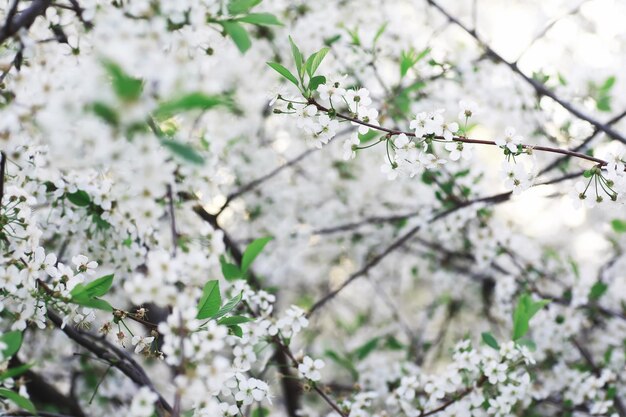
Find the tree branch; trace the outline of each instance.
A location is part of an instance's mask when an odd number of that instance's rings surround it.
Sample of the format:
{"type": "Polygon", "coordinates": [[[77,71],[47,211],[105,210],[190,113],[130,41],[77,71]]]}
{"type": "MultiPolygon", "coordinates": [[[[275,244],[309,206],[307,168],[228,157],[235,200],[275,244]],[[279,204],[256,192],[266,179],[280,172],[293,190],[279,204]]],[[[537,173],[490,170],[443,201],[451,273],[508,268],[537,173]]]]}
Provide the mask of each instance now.
{"type": "Polygon", "coordinates": [[[570,103],[560,98],[543,84],[529,77],[520,70],[516,62],[509,62],[491,48],[483,39],[478,36],[476,30],[468,28],[458,19],[451,14],[434,0],[424,0],[430,5],[440,11],[448,20],[456,25],[470,35],[486,52],[489,55],[501,63],[509,67],[515,73],[524,79],[528,84],[534,88],[537,94],[548,97],[559,104],[573,115],[592,124],[598,129],[613,138],[623,143],[626,143],[626,138],[620,133],[616,131],[607,124],[603,123],[579,110],[570,103]]]}

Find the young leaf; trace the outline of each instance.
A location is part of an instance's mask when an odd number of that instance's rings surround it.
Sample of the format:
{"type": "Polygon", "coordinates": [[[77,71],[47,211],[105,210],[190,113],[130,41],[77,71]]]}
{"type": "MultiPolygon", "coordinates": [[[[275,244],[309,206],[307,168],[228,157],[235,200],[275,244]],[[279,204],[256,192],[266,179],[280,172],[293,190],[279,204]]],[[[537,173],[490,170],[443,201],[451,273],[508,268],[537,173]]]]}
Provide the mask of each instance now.
{"type": "Polygon", "coordinates": [[[327,54],[331,48],[325,47],[320,50],[309,57],[306,62],[306,70],[310,77],[312,77],[327,54]]]}
{"type": "Polygon", "coordinates": [[[218,320],[218,324],[226,325],[228,326],[241,324],[253,321],[253,319],[247,317],[241,316],[231,316],[229,317],[225,317],[218,320]]]}
{"type": "Polygon", "coordinates": [[[7,346],[2,352],[2,358],[5,360],[11,357],[16,354],[19,350],[21,346],[23,338],[21,331],[11,331],[3,334],[0,338],[0,342],[7,346]]]}
{"type": "Polygon", "coordinates": [[[77,190],[76,192],[72,193],[68,193],[66,194],[66,198],[75,205],[81,207],[87,206],[89,205],[91,201],[89,195],[85,191],[81,190],[77,190]]]}
{"type": "Polygon", "coordinates": [[[104,66],[112,81],[112,85],[115,92],[118,97],[126,101],[133,101],[139,98],[143,89],[143,80],[132,77],[125,73],[119,65],[111,61],[105,61],[104,66]]]}
{"type": "Polygon", "coordinates": [[[532,300],[531,296],[528,294],[522,294],[519,299],[513,314],[513,335],[512,339],[516,341],[522,338],[526,334],[529,329],[529,323],[533,316],[542,308],[549,303],[549,300],[540,300],[536,302],[532,300]]]}
{"type": "Polygon", "coordinates": [[[241,291],[238,295],[232,298],[223,306],[219,309],[216,314],[214,314],[213,318],[218,319],[223,316],[229,313],[236,308],[239,303],[241,302],[243,294],[241,291]]]}
{"type": "Polygon", "coordinates": [[[341,356],[337,352],[330,350],[325,351],[325,356],[326,356],[336,363],[344,368],[349,371],[352,377],[355,381],[359,379],[359,374],[357,370],[350,360],[341,356]]]}
{"type": "Polygon", "coordinates": [[[220,258],[221,269],[224,277],[228,281],[233,281],[231,280],[242,278],[242,273],[237,265],[227,262],[223,254],[220,258]]]}
{"type": "Polygon", "coordinates": [[[236,19],[237,21],[252,24],[266,26],[275,25],[282,26],[282,24],[273,14],[267,13],[252,13],[247,15],[240,18],[236,19]]]}
{"type": "Polygon", "coordinates": [[[0,374],[0,381],[4,380],[5,379],[14,377],[22,374],[35,365],[33,364],[35,363],[28,363],[12,368],[8,369],[4,372],[0,374]]]}
{"type": "Polygon", "coordinates": [[[90,308],[95,309],[111,312],[113,311],[113,307],[106,301],[101,299],[95,298],[90,298],[84,295],[80,295],[76,297],[72,297],[70,301],[75,304],[90,308]]]}
{"type": "Polygon", "coordinates": [[[249,244],[244,253],[242,259],[241,266],[241,270],[245,275],[250,265],[264,248],[269,241],[272,240],[272,237],[263,237],[255,240],[249,244]]]}
{"type": "Polygon", "coordinates": [[[611,221],[611,225],[613,229],[616,233],[626,233],[626,221],[618,219],[615,219],[611,221]]]}
{"type": "Polygon", "coordinates": [[[596,301],[604,295],[608,289],[608,285],[604,282],[598,281],[592,287],[589,294],[589,298],[595,301],[596,301]]]}
{"type": "Polygon", "coordinates": [[[241,327],[235,324],[228,326],[228,327],[230,331],[233,335],[239,337],[240,339],[243,335],[243,331],[241,327]]]}
{"type": "Polygon", "coordinates": [[[230,0],[227,7],[228,8],[228,12],[232,15],[245,13],[257,5],[261,3],[262,0],[230,0]]]}
{"type": "Polygon", "coordinates": [[[85,285],[81,284],[76,285],[72,290],[70,294],[74,297],[85,296],[89,298],[102,296],[106,294],[112,286],[114,275],[110,274],[99,278],[85,285]]]}
{"type": "Polygon", "coordinates": [[[268,409],[263,407],[261,407],[254,409],[252,412],[251,417],[269,417],[270,415],[270,413],[268,409]]]}
{"type": "Polygon", "coordinates": [[[291,82],[298,87],[299,87],[299,83],[296,77],[286,68],[280,64],[279,63],[271,62],[267,62],[267,66],[268,65],[277,72],[285,78],[291,82]]]}
{"type": "Polygon", "coordinates": [[[94,102],[89,108],[99,117],[107,123],[113,126],[119,126],[119,116],[115,110],[111,107],[105,103],[101,102],[94,102]]]}
{"type": "Polygon", "coordinates": [[[174,154],[187,161],[197,165],[201,165],[204,164],[204,159],[194,148],[187,144],[185,144],[175,140],[165,139],[161,139],[160,141],[162,145],[170,150],[174,154]]]}
{"type": "Polygon", "coordinates": [[[364,344],[355,350],[354,353],[359,360],[362,360],[366,358],[369,354],[375,350],[378,345],[380,338],[376,337],[375,337],[364,344]]]}
{"type": "Polygon", "coordinates": [[[172,100],[163,103],[154,111],[154,116],[160,119],[165,119],[182,112],[194,110],[207,110],[217,106],[226,106],[232,108],[236,107],[234,103],[229,97],[222,95],[209,95],[199,92],[193,92],[172,100]]]}
{"type": "Polygon", "coordinates": [[[304,61],[303,56],[296,44],[294,42],[290,35],[289,37],[289,41],[291,46],[292,53],[296,66],[299,77],[302,78],[304,74],[304,61]]]}
{"type": "Polygon", "coordinates": [[[489,332],[483,332],[481,335],[483,342],[494,349],[499,350],[499,345],[497,341],[493,335],[489,332]]]}
{"type": "Polygon", "coordinates": [[[22,409],[26,410],[34,415],[38,414],[37,413],[36,409],[32,402],[28,399],[20,395],[16,392],[5,388],[0,388],[0,397],[6,398],[14,403],[22,409]]]}
{"type": "Polygon", "coordinates": [[[210,280],[205,285],[203,289],[203,295],[200,300],[198,306],[198,312],[196,318],[199,319],[213,318],[220,309],[221,301],[221,297],[219,287],[219,282],[216,280],[210,280]]]}
{"type": "Polygon", "coordinates": [[[377,31],[373,40],[373,44],[376,44],[379,39],[385,31],[387,27],[388,23],[389,22],[386,22],[382,24],[377,31]]]}
{"type": "Polygon", "coordinates": [[[251,45],[251,41],[249,36],[246,30],[240,23],[233,21],[222,21],[220,23],[224,29],[227,35],[231,37],[234,42],[241,53],[245,53],[249,49],[251,45]]]}
{"type": "Polygon", "coordinates": [[[326,78],[323,76],[316,76],[312,78],[311,77],[309,84],[309,90],[313,91],[317,90],[318,86],[322,84],[326,83],[326,78]]]}

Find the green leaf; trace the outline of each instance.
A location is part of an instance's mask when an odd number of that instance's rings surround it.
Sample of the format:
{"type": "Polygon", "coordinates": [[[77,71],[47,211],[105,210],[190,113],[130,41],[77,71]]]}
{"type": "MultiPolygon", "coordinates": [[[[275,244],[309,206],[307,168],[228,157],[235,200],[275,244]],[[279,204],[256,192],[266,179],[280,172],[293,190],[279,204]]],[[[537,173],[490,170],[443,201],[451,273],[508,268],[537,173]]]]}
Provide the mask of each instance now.
{"type": "Polygon", "coordinates": [[[615,76],[611,76],[607,78],[600,88],[600,89],[603,93],[607,93],[614,85],[616,80],[616,77],[615,76]]]}
{"type": "Polygon", "coordinates": [[[494,349],[499,350],[499,345],[497,341],[493,335],[489,332],[483,332],[481,335],[483,342],[494,349]]]}
{"type": "Polygon", "coordinates": [[[227,35],[231,37],[234,42],[241,53],[245,53],[249,49],[251,45],[251,41],[249,36],[246,30],[240,23],[233,21],[221,21],[220,24],[224,29],[227,35]]]}
{"type": "Polygon", "coordinates": [[[228,11],[232,15],[245,13],[257,5],[261,3],[262,0],[230,0],[227,7],[228,11]]]}
{"type": "Polygon", "coordinates": [[[2,351],[2,359],[6,360],[16,354],[19,350],[21,346],[23,338],[22,332],[18,331],[10,331],[0,336],[0,342],[7,346],[2,351]]]}
{"type": "Polygon", "coordinates": [[[275,25],[282,26],[282,24],[275,15],[268,13],[252,13],[243,17],[236,19],[237,21],[252,24],[266,26],[275,25]]]}
{"type": "Polygon", "coordinates": [[[271,62],[267,62],[267,66],[268,65],[277,72],[285,78],[291,82],[298,87],[299,87],[299,83],[296,77],[286,68],[280,64],[279,63],[271,62]]]}
{"type": "Polygon", "coordinates": [[[113,62],[108,60],[104,62],[104,66],[112,81],[112,85],[115,92],[118,97],[126,101],[136,101],[140,96],[143,89],[143,84],[142,80],[130,76],[125,73],[120,66],[113,62]]]}
{"type": "Polygon", "coordinates": [[[357,381],[359,377],[359,373],[350,360],[341,356],[337,352],[330,350],[325,351],[325,356],[329,358],[336,363],[344,368],[349,371],[353,379],[353,380],[357,381]]]}
{"type": "Polygon", "coordinates": [[[83,295],[78,295],[80,296],[70,298],[70,302],[86,307],[110,312],[113,312],[113,307],[106,301],[101,299],[95,298],[90,298],[83,295]]]}
{"type": "Polygon", "coordinates": [[[612,110],[611,105],[611,98],[610,96],[606,96],[602,95],[604,96],[600,96],[596,102],[596,106],[598,110],[605,112],[609,112],[612,110]]]}
{"type": "Polygon", "coordinates": [[[235,107],[234,103],[231,98],[223,95],[209,95],[199,92],[193,92],[172,100],[160,104],[153,114],[160,119],[165,119],[182,112],[194,110],[207,110],[219,106],[225,106],[231,108],[235,107]]]}
{"type": "Polygon", "coordinates": [[[187,144],[185,144],[175,140],[165,139],[161,139],[160,141],[163,146],[169,149],[172,153],[186,161],[190,162],[197,165],[204,165],[204,159],[194,148],[187,144]]]}
{"type": "Polygon", "coordinates": [[[537,349],[535,342],[529,339],[525,339],[525,338],[517,341],[516,343],[520,345],[525,346],[531,351],[536,351],[536,347],[537,349]]]}
{"type": "Polygon", "coordinates": [[[616,233],[626,233],[626,221],[618,219],[615,219],[611,221],[611,225],[613,229],[616,233]]]}
{"type": "Polygon", "coordinates": [[[243,316],[229,316],[231,317],[227,317],[221,318],[218,322],[218,324],[226,325],[228,326],[246,323],[253,321],[253,319],[243,316]]]}
{"type": "Polygon", "coordinates": [[[73,193],[66,193],[66,195],[67,199],[75,205],[82,207],[87,206],[91,203],[90,196],[85,191],[79,190],[73,193]]]}
{"type": "Polygon", "coordinates": [[[203,295],[200,300],[198,306],[198,312],[196,318],[199,319],[213,318],[220,309],[221,302],[221,298],[219,286],[219,282],[216,280],[210,280],[205,285],[203,289],[203,295]]]}
{"type": "Polygon", "coordinates": [[[385,31],[387,27],[388,23],[389,22],[386,22],[382,24],[377,31],[373,40],[373,41],[374,46],[385,31]]]}
{"type": "Polygon", "coordinates": [[[304,74],[304,61],[303,56],[296,44],[294,42],[290,35],[289,37],[289,41],[291,46],[292,54],[293,55],[299,77],[302,78],[304,74]]]}
{"type": "Polygon", "coordinates": [[[525,293],[521,295],[513,314],[513,335],[512,339],[516,341],[522,338],[529,330],[529,323],[533,316],[542,308],[550,302],[549,300],[545,300],[533,301],[530,295],[525,293]]]}
{"type": "Polygon", "coordinates": [[[309,84],[309,90],[313,91],[317,90],[318,86],[323,84],[326,83],[326,78],[323,76],[316,76],[312,78],[311,77],[309,84]]]}
{"type": "Polygon", "coordinates": [[[19,407],[30,412],[35,416],[37,412],[35,407],[31,401],[15,392],[4,388],[0,388],[0,396],[8,399],[14,403],[19,407]]]}
{"type": "Polygon", "coordinates": [[[604,295],[608,289],[608,285],[603,282],[599,281],[592,286],[592,287],[589,294],[589,298],[595,301],[596,301],[604,295]]]}
{"type": "Polygon", "coordinates": [[[255,240],[249,244],[244,253],[242,258],[241,267],[242,272],[245,274],[252,263],[264,248],[268,242],[272,240],[272,237],[263,237],[255,240]]]}
{"type": "Polygon", "coordinates": [[[361,346],[357,348],[354,352],[359,360],[362,360],[366,358],[369,354],[375,350],[378,345],[380,338],[377,337],[370,340],[361,346]]]}
{"type": "Polygon", "coordinates": [[[241,301],[242,300],[243,292],[240,292],[238,295],[230,299],[225,305],[221,307],[217,313],[213,316],[216,320],[234,310],[241,301]]]}
{"type": "Polygon", "coordinates": [[[227,262],[223,254],[220,258],[221,269],[224,277],[227,281],[233,281],[231,280],[242,278],[243,275],[238,266],[234,264],[227,262]]]}
{"type": "Polygon", "coordinates": [[[261,407],[254,409],[252,412],[251,417],[269,417],[270,413],[268,409],[263,407],[261,407]]]}
{"type": "Polygon", "coordinates": [[[12,368],[8,369],[4,372],[0,374],[0,381],[1,381],[8,378],[12,378],[14,377],[22,374],[34,366],[34,363],[28,363],[12,368]]]}
{"type": "Polygon", "coordinates": [[[400,63],[400,67],[401,77],[404,77],[408,72],[408,70],[415,66],[418,62],[428,55],[430,48],[427,48],[418,54],[415,50],[411,48],[407,51],[403,51],[401,54],[400,63]]]}
{"type": "Polygon", "coordinates": [[[320,50],[309,57],[306,62],[306,70],[311,78],[315,73],[324,58],[331,49],[327,47],[325,47],[320,50]]]}
{"type": "Polygon", "coordinates": [[[110,274],[99,278],[85,285],[83,284],[77,284],[72,290],[70,294],[74,297],[86,296],[87,298],[98,297],[105,295],[111,287],[113,282],[114,276],[113,274],[110,274]]]}
{"type": "Polygon", "coordinates": [[[91,106],[91,110],[99,117],[107,123],[111,125],[115,126],[119,125],[119,117],[117,113],[113,108],[106,104],[102,102],[94,102],[91,106]]]}
{"type": "Polygon", "coordinates": [[[231,333],[232,334],[240,338],[243,336],[243,331],[241,327],[235,324],[228,326],[228,327],[231,333]]]}

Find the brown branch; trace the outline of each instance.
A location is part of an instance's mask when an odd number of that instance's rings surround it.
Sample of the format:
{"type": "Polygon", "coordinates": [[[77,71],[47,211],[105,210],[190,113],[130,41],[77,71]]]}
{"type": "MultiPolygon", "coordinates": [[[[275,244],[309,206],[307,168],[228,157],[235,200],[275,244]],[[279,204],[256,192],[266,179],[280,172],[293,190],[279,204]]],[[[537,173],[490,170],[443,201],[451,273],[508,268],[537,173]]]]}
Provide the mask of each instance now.
{"type": "MultiPolygon", "coordinates": [[[[421,225],[417,225],[403,235],[391,244],[382,252],[375,256],[360,269],[351,275],[336,289],[328,293],[314,303],[307,313],[308,318],[317,310],[331,300],[348,285],[355,280],[365,275],[375,266],[391,253],[405,244],[421,229],[421,225]]],[[[462,202],[453,207],[440,212],[427,221],[432,223],[440,219],[444,218],[460,209],[479,203],[496,204],[509,200],[513,192],[506,192],[462,202]]],[[[580,173],[568,174],[558,178],[536,185],[547,185],[557,183],[580,175],[580,173]]]]}
{"type": "Polygon", "coordinates": [[[29,7],[19,12],[12,18],[6,22],[0,30],[0,44],[4,43],[9,38],[17,34],[20,29],[24,28],[28,28],[33,24],[37,17],[44,14],[46,10],[51,4],[51,0],[33,0],[29,7]]]}
{"type": "Polygon", "coordinates": [[[4,195],[5,178],[6,164],[6,155],[3,151],[1,152],[0,153],[0,206],[1,206],[4,195]]]}
{"type": "MultiPolygon", "coordinates": [[[[575,152],[580,152],[586,148],[587,146],[601,131],[601,130],[595,126],[593,132],[581,143],[577,146],[570,149],[575,152]]],[[[563,162],[569,158],[569,156],[563,156],[558,158],[539,171],[538,176],[542,175],[547,172],[553,169],[563,162]]],[[[616,123],[625,117],[626,117],[626,110],[607,121],[607,125],[612,125],[616,123]]]]}
{"type": "MultiPolygon", "coordinates": [[[[565,149],[543,146],[538,146],[522,144],[522,148],[531,151],[535,150],[545,152],[565,155],[582,159],[592,162],[601,166],[607,165],[607,161],[581,153],[565,149]]],[[[336,117],[361,125],[366,126],[372,129],[387,133],[388,137],[403,134],[409,137],[417,137],[414,132],[386,128],[362,121],[353,117],[339,113],[335,113],[336,117]]],[[[498,146],[495,141],[468,138],[461,136],[455,136],[451,139],[456,142],[485,145],[498,146]]],[[[320,104],[311,98],[309,103],[315,106],[322,112],[329,113],[330,109],[320,104]]],[[[444,136],[435,135],[434,138],[438,140],[445,140],[444,136]]]]}
{"type": "MultiPolygon", "coordinates": [[[[40,375],[31,369],[22,374],[26,382],[25,383],[27,390],[31,398],[36,404],[47,405],[52,405],[59,411],[70,413],[76,417],[86,417],[79,403],[73,398],[62,393],[53,385],[49,383],[40,375]]],[[[12,357],[9,363],[11,368],[23,365],[23,362],[18,359],[17,355],[12,357]]],[[[40,413],[38,414],[45,417],[45,414],[40,413]]]]}
{"type": "Polygon", "coordinates": [[[99,358],[110,364],[119,370],[125,375],[139,386],[145,386],[149,388],[158,395],[158,404],[162,410],[171,413],[172,408],[169,404],[156,389],[154,385],[141,366],[125,351],[115,346],[104,338],[76,329],[69,325],[62,328],[63,321],[59,315],[53,311],[49,309],[47,313],[48,317],[56,327],[60,329],[71,339],[91,352],[99,358]]]}

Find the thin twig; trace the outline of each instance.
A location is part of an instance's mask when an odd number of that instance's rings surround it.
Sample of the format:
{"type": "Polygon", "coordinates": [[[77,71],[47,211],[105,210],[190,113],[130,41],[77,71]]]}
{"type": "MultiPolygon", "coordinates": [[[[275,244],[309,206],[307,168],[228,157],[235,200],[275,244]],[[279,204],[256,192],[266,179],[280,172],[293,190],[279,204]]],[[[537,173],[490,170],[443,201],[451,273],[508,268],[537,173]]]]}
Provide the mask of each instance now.
{"type": "Polygon", "coordinates": [[[623,143],[626,143],[626,137],[609,126],[588,115],[574,107],[572,104],[562,99],[549,89],[542,83],[528,76],[519,69],[517,63],[508,61],[495,51],[477,34],[476,30],[468,28],[458,19],[451,14],[434,0],[424,0],[430,5],[440,11],[448,20],[456,25],[474,38],[477,43],[486,51],[486,53],[501,63],[507,66],[515,73],[524,79],[530,86],[534,88],[537,94],[548,97],[556,102],[575,116],[590,123],[611,137],[623,143]]]}

